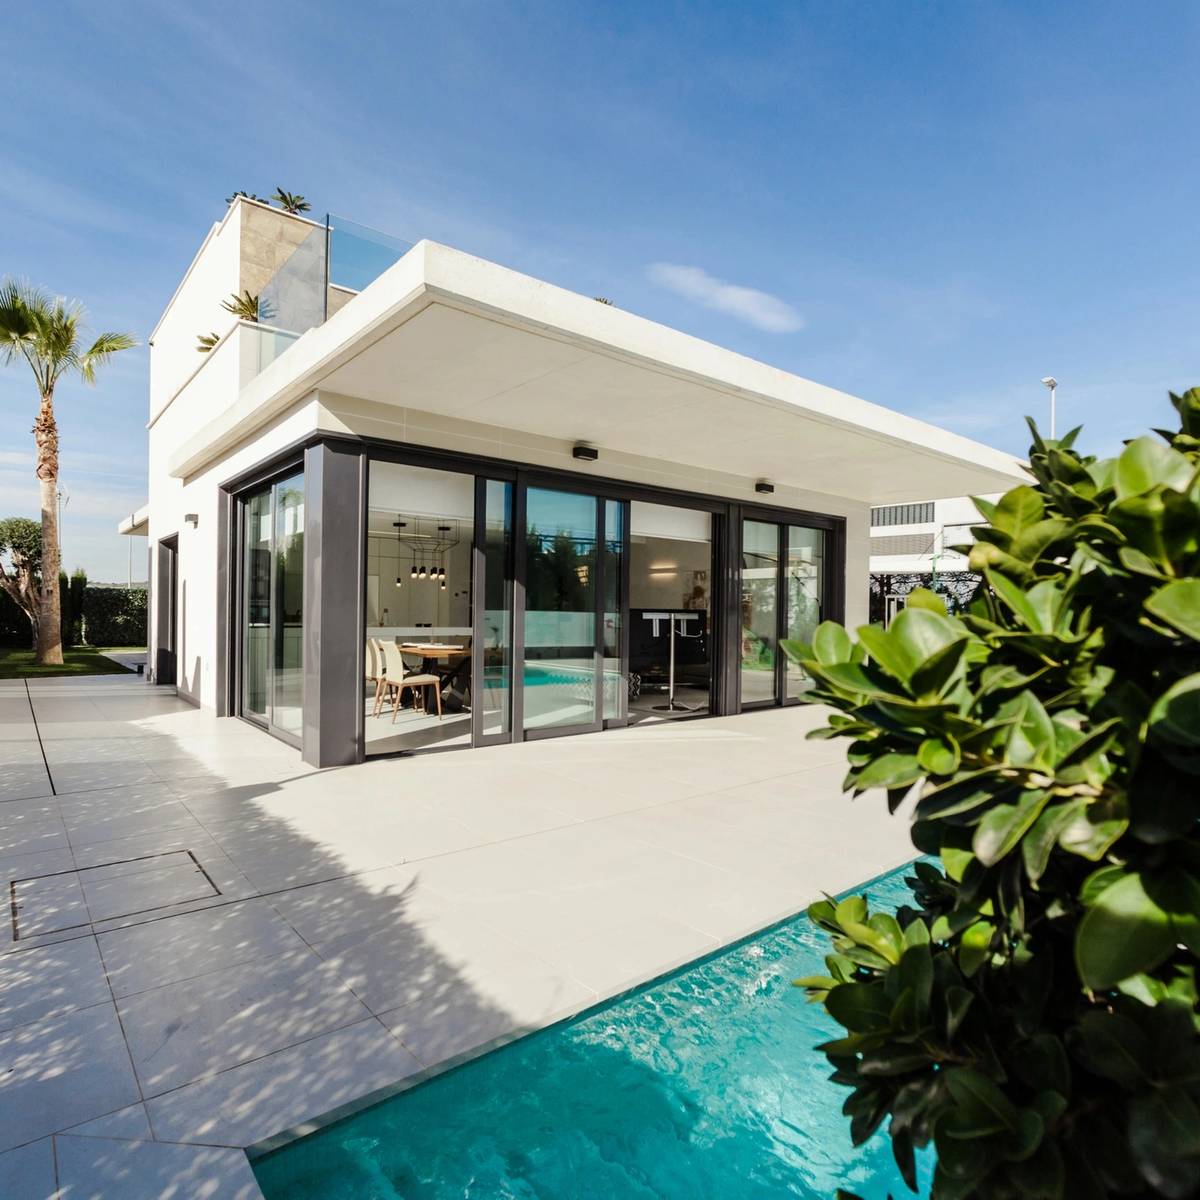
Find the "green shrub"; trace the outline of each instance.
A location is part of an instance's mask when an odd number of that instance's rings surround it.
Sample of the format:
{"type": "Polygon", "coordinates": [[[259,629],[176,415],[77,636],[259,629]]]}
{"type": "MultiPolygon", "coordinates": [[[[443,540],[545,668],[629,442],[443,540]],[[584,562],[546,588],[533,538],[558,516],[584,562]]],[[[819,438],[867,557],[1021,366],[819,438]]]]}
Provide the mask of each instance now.
{"type": "Polygon", "coordinates": [[[32,626],[28,616],[5,591],[0,591],[0,646],[24,649],[32,648],[32,626]]]}
{"type": "Polygon", "coordinates": [[[87,644],[94,646],[143,646],[147,644],[147,592],[145,588],[106,588],[90,586],[84,591],[82,608],[83,632],[87,644]]]}
{"type": "Polygon", "coordinates": [[[67,645],[76,645],[82,643],[83,639],[82,627],[83,615],[83,602],[88,583],[86,572],[82,568],[78,568],[72,573],[69,583],[70,626],[69,631],[69,639],[65,639],[67,645]]]}
{"type": "Polygon", "coordinates": [[[818,683],[807,699],[839,709],[816,736],[849,738],[847,790],[885,789],[893,812],[913,793],[913,845],[941,864],[917,863],[913,905],[896,914],[870,913],[864,898],[818,902],[809,912],[834,937],[827,975],[800,981],[845,1029],[845,1036],[821,1047],[850,1093],[845,1109],[857,1144],[888,1120],[895,1157],[912,1185],[915,1146],[936,1148],[935,1198],[1194,1196],[1200,1193],[1200,1066],[1196,971],[1200,926],[1200,388],[1176,398],[1180,431],[1131,441],[1117,459],[1097,460],[1075,450],[1076,431],[1055,442],[1035,436],[1029,462],[1034,481],[979,509],[991,525],[977,529],[969,564],[987,584],[965,612],[952,618],[931,592],[914,593],[889,629],[863,627],[856,640],[833,622],[819,626],[812,645],[787,647],[818,683]]]}

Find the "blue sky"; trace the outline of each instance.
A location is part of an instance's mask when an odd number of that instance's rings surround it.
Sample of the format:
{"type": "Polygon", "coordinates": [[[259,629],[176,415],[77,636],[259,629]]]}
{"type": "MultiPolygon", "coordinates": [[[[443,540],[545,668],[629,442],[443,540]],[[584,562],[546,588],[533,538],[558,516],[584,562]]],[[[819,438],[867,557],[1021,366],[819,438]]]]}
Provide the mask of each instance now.
{"type": "MultiPolygon", "coordinates": [[[[1060,420],[1086,423],[1086,445],[1102,453],[1167,416],[1166,391],[1200,383],[1200,241],[1197,236],[1200,154],[1193,65],[1200,47],[1200,7],[1185,3],[714,4],[430,3],[50,3],[18,6],[4,20],[7,118],[0,148],[0,269],[85,302],[97,328],[131,330],[143,342],[225,197],[237,188],[267,194],[280,184],[326,209],[411,240],[430,236],[805,375],[1018,453],[1027,446],[1021,415],[1045,412],[1044,374],[1059,377],[1060,420]]],[[[67,566],[123,581],[127,547],[112,525],[144,498],[147,353],[143,345],[108,372],[96,389],[66,386],[60,396],[67,566]]],[[[0,515],[34,512],[30,381],[14,366],[0,372],[0,515]]]]}

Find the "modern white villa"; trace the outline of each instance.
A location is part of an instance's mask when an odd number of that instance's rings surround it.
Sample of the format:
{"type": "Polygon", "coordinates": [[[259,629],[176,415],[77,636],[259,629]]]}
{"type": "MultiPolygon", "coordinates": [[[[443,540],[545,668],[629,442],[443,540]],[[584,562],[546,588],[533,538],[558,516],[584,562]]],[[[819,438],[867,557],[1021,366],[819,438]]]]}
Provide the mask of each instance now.
{"type": "Polygon", "coordinates": [[[149,503],[120,528],[150,538],[150,675],[199,707],[260,726],[318,767],[354,763],[370,755],[501,743],[794,704],[807,683],[778,650],[783,638],[808,639],[820,619],[866,621],[873,508],[1003,490],[1022,477],[1010,455],[438,243],[404,244],[332,216],[321,223],[238,197],[204,239],[151,336],[149,503]],[[258,297],[258,321],[239,320],[221,307],[235,293],[258,297]]]}

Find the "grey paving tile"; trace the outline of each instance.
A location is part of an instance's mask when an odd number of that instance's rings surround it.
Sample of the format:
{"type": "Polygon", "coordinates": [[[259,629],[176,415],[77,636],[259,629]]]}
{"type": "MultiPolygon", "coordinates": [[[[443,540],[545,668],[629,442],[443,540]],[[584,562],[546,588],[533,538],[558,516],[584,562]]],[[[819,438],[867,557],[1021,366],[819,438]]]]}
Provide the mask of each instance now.
{"type": "Polygon", "coordinates": [[[152,1135],[144,1106],[138,1103],[72,1127],[64,1132],[82,1136],[90,1136],[131,1140],[152,1140],[152,1135]]]}
{"type": "Polygon", "coordinates": [[[341,982],[332,968],[307,949],[213,971],[201,976],[120,998],[117,1003],[143,1093],[149,1097],[362,1019],[368,1011],[341,982]]]}
{"type": "Polygon", "coordinates": [[[26,1024],[0,1034],[0,1149],[6,1149],[129,1105],[141,1099],[112,1001],[64,1015],[26,1024]]]}
{"type": "Polygon", "coordinates": [[[0,1154],[0,1196],[8,1200],[56,1200],[56,1177],[52,1138],[48,1137],[0,1154]]]}
{"type": "Polygon", "coordinates": [[[163,857],[160,865],[151,865],[155,859],[146,860],[137,871],[125,869],[119,874],[108,868],[81,871],[80,877],[92,920],[96,923],[120,916],[148,912],[188,901],[212,898],[220,894],[199,864],[187,854],[177,852],[163,857]]]}
{"type": "Polygon", "coordinates": [[[266,900],[249,900],[164,918],[98,935],[110,983],[118,997],[201,975],[226,966],[268,959],[289,951],[305,951],[304,941],[266,900]]]}
{"type": "Polygon", "coordinates": [[[87,925],[89,916],[83,890],[76,871],[69,869],[17,880],[11,890],[15,929],[14,940],[27,940],[40,934],[58,932],[87,925]]]}
{"type": "Polygon", "coordinates": [[[0,958],[0,1032],[29,1022],[111,1000],[109,988],[94,938],[88,936],[57,944],[20,951],[0,958]]]}
{"type": "Polygon", "coordinates": [[[421,1065],[374,1017],[360,1023],[230,1070],[148,1101],[147,1110],[157,1139],[245,1147],[401,1081],[421,1069],[421,1065]]]}
{"type": "Polygon", "coordinates": [[[261,1200],[261,1193],[245,1154],[235,1149],[61,1135],[55,1139],[61,1200],[261,1200]]]}

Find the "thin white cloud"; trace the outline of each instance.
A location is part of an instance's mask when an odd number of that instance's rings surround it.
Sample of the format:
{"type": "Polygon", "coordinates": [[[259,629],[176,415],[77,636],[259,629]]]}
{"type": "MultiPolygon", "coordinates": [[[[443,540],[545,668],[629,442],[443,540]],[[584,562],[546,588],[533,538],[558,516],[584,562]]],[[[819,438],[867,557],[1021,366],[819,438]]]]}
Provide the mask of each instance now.
{"type": "Polygon", "coordinates": [[[653,282],[703,306],[727,314],[768,332],[785,333],[798,331],[806,325],[802,315],[782,299],[757,289],[729,283],[714,277],[701,267],[658,262],[647,267],[647,276],[653,282]]]}

